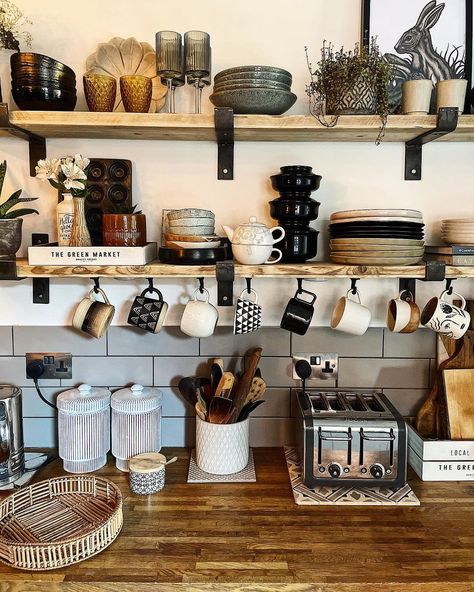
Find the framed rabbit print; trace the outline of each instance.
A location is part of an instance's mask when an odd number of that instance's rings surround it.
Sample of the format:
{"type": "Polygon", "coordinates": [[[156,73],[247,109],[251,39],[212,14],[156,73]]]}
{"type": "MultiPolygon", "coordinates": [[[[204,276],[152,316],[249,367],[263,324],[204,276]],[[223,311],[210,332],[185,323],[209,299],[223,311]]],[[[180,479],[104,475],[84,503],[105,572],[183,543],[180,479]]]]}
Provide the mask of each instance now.
{"type": "Polygon", "coordinates": [[[472,63],[472,38],[473,0],[373,0],[363,0],[362,29],[362,42],[367,45],[375,38],[381,51],[394,68],[394,79],[389,89],[390,104],[393,111],[397,111],[401,103],[403,81],[413,79],[430,79],[435,83],[439,80],[454,78],[466,78],[468,82],[468,94],[471,87],[472,63]]]}

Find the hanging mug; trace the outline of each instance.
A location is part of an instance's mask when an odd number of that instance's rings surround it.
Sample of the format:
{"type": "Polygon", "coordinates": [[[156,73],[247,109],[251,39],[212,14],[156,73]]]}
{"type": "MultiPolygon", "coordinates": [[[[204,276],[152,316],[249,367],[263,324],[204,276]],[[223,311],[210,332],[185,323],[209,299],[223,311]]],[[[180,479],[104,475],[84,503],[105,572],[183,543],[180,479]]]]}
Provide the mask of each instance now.
{"type": "Polygon", "coordinates": [[[314,312],[314,303],[317,297],[316,294],[300,288],[296,292],[294,297],[290,299],[283,314],[280,327],[291,332],[301,335],[306,334],[311,322],[314,312]],[[306,300],[300,297],[303,294],[310,296],[310,301],[306,300]]]}
{"type": "Polygon", "coordinates": [[[252,289],[248,290],[244,289],[237,300],[234,319],[234,326],[233,330],[234,334],[246,334],[258,330],[262,324],[262,309],[260,305],[258,305],[258,297],[256,292],[252,289]],[[251,296],[255,297],[253,301],[248,298],[251,296]]]}
{"type": "Polygon", "coordinates": [[[191,300],[187,303],[182,316],[180,327],[182,332],[192,337],[197,337],[202,338],[211,336],[215,329],[218,319],[218,311],[209,301],[210,296],[208,291],[204,287],[201,293],[204,294],[205,300],[198,300],[199,289],[196,289],[191,300]]]}
{"type": "Polygon", "coordinates": [[[439,298],[435,297],[429,300],[422,312],[421,317],[421,324],[426,327],[431,329],[436,332],[456,340],[464,336],[469,328],[471,318],[469,313],[465,310],[466,302],[464,298],[456,292],[451,292],[461,300],[461,306],[459,307],[451,303],[446,301],[446,297],[450,293],[446,290],[442,292],[439,298]]]}
{"type": "Polygon", "coordinates": [[[360,293],[357,289],[354,294],[350,289],[345,297],[341,297],[336,304],[332,314],[331,323],[331,328],[335,330],[357,335],[364,335],[370,325],[371,317],[371,311],[361,303],[360,293]],[[350,298],[351,294],[357,297],[357,301],[350,298]]]}
{"type": "Polygon", "coordinates": [[[92,289],[87,297],[81,300],[75,311],[72,322],[73,327],[94,337],[99,339],[105,334],[111,323],[116,309],[110,303],[105,293],[102,289],[98,288],[97,290],[92,289]],[[104,302],[96,301],[96,294],[102,295],[104,302]]]}
{"type": "Polygon", "coordinates": [[[163,299],[161,292],[157,289],[150,286],[143,291],[139,296],[135,297],[127,319],[128,324],[132,325],[151,333],[156,334],[161,330],[168,308],[168,304],[163,299]],[[158,299],[151,298],[146,296],[146,293],[158,295],[158,299]]]}
{"type": "Polygon", "coordinates": [[[415,302],[412,293],[409,291],[405,290],[400,292],[398,298],[390,300],[387,313],[387,326],[390,331],[396,333],[401,333],[405,334],[412,333],[418,329],[420,318],[420,311],[418,306],[415,302]],[[406,294],[405,298],[402,297],[406,294]]]}

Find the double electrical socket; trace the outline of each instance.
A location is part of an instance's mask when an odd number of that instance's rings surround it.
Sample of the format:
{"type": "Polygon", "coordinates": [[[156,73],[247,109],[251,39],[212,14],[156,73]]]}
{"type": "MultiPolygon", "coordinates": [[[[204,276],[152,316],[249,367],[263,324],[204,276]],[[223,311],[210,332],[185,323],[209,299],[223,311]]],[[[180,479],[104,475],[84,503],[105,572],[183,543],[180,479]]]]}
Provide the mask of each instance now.
{"type": "MultiPolygon", "coordinates": [[[[44,353],[26,353],[26,368],[32,362],[41,362],[44,367],[44,371],[40,378],[41,379],[72,379],[72,353],[48,352],[44,353]]],[[[27,378],[29,378],[27,371],[27,378]]]]}
{"type": "Polygon", "coordinates": [[[311,367],[311,374],[307,380],[319,380],[336,379],[338,374],[338,353],[295,353],[293,356],[293,378],[299,381],[299,377],[295,370],[296,363],[301,360],[306,361],[311,367]]]}

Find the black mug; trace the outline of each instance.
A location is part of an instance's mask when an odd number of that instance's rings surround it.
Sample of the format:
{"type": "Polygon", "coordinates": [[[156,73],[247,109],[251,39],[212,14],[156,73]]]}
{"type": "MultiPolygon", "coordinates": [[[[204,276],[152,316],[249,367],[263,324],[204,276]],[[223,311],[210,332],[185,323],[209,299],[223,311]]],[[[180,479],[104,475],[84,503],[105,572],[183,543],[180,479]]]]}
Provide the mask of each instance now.
{"type": "Polygon", "coordinates": [[[317,297],[314,293],[302,289],[298,289],[294,297],[290,299],[283,314],[283,315],[280,325],[281,328],[300,335],[304,335],[307,331],[310,325],[314,312],[314,303],[317,297]],[[310,301],[300,298],[301,294],[305,294],[311,296],[310,301]]]}
{"type": "Polygon", "coordinates": [[[127,320],[128,324],[139,328],[151,333],[157,333],[161,330],[168,308],[167,303],[163,301],[163,297],[160,291],[155,288],[147,288],[142,292],[140,296],[135,297],[127,320]],[[158,295],[158,299],[153,299],[145,295],[148,293],[158,295]]]}

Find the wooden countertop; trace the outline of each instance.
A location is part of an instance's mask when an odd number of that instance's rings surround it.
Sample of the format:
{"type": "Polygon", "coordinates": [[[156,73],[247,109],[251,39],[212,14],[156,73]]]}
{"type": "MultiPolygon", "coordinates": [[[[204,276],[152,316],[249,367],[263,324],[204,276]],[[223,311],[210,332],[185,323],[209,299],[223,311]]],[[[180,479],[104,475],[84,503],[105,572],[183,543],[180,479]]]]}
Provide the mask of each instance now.
{"type": "MultiPolygon", "coordinates": [[[[183,449],[168,449],[163,452],[169,456],[179,454],[179,461],[167,468],[167,486],[156,496],[144,497],[130,494],[127,477],[116,470],[112,461],[98,473],[116,482],[124,494],[124,527],[118,539],[102,553],[86,561],[64,569],[36,573],[16,571],[0,563],[0,591],[16,592],[57,591],[128,592],[209,591],[219,592],[228,590],[312,592],[464,592],[474,590],[474,483],[423,483],[412,474],[411,484],[422,503],[421,507],[308,507],[294,505],[282,448],[258,448],[254,450],[257,473],[257,484],[186,484],[188,453],[183,449]]],[[[39,473],[38,480],[62,474],[61,462],[56,461],[39,473]]]]}

